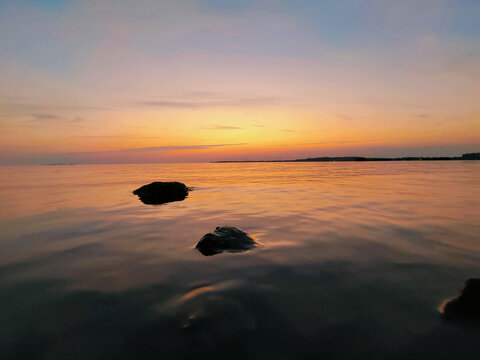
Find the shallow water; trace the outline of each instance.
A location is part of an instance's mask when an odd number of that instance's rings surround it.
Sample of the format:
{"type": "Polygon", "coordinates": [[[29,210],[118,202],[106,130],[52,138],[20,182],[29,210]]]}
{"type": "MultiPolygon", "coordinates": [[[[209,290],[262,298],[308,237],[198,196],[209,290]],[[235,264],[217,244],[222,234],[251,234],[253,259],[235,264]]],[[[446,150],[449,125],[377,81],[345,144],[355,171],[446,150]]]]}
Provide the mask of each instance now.
{"type": "Polygon", "coordinates": [[[480,162],[444,162],[294,163],[190,164],[5,167],[0,168],[0,359],[189,359],[194,358],[267,359],[480,359],[480,326],[443,321],[438,309],[444,300],[457,295],[467,277],[480,277],[480,162]],[[204,256],[194,248],[199,238],[221,225],[234,225],[248,232],[261,246],[246,252],[204,256]],[[177,180],[195,188],[185,200],[156,206],[142,204],[131,191],[149,182],[177,180]]]}

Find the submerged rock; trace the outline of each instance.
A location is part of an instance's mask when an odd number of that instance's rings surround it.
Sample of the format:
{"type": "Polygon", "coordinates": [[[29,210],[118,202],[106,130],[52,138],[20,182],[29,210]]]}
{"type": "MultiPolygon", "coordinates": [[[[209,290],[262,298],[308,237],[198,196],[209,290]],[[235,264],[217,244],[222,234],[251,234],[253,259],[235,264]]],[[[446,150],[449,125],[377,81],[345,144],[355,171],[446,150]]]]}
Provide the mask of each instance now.
{"type": "Polygon", "coordinates": [[[145,185],[133,191],[133,194],[138,195],[141,201],[145,204],[153,205],[166,203],[176,201],[182,201],[187,197],[189,192],[189,188],[185,184],[178,182],[155,182],[145,185]]]}
{"type": "Polygon", "coordinates": [[[469,278],[467,281],[459,297],[456,298],[447,302],[443,309],[443,315],[449,319],[460,319],[480,321],[480,278],[469,278]]]}
{"type": "Polygon", "coordinates": [[[206,330],[218,332],[229,337],[237,332],[245,330],[253,330],[256,324],[255,318],[251,312],[238,301],[217,295],[207,295],[198,297],[180,307],[178,312],[177,317],[182,328],[186,330],[206,330]]]}
{"type": "Polygon", "coordinates": [[[235,227],[227,226],[223,227],[217,227],[213,233],[209,233],[203,236],[197,244],[196,247],[203,255],[207,256],[219,254],[225,251],[230,252],[240,252],[249,250],[257,246],[257,243],[245,232],[235,227]]]}
{"type": "Polygon", "coordinates": [[[216,291],[214,287],[207,287],[205,289],[200,288],[193,291],[193,294],[187,294],[184,298],[178,305],[175,312],[177,322],[190,348],[196,349],[197,352],[208,352],[230,343],[236,343],[242,339],[256,328],[257,324],[256,318],[253,312],[246,306],[239,301],[216,291]]]}

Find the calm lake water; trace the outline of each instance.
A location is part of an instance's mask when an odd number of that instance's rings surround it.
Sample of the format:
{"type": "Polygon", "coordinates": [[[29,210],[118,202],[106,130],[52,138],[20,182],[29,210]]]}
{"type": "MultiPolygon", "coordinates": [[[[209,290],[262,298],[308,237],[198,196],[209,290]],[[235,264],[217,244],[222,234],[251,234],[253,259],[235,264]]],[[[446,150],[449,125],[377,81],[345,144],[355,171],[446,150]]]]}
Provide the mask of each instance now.
{"type": "Polygon", "coordinates": [[[103,165],[0,167],[0,359],[413,359],[480,359],[480,326],[444,321],[438,310],[444,300],[457,296],[467,278],[480,276],[480,162],[442,162],[290,163],[103,165]],[[248,252],[204,256],[194,248],[200,237],[222,225],[233,225],[247,231],[261,246],[248,252]],[[131,191],[153,181],[177,180],[195,188],[184,201],[154,206],[141,203],[131,191]]]}

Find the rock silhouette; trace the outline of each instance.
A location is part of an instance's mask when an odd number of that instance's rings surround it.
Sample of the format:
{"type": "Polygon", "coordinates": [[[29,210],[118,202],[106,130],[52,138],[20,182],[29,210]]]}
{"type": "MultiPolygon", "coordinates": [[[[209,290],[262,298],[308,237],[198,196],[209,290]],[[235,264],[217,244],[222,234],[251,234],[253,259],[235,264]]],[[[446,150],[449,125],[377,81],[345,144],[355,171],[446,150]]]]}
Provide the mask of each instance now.
{"type": "Polygon", "coordinates": [[[140,200],[145,204],[153,205],[162,204],[175,201],[181,201],[185,199],[188,195],[190,189],[184,184],[179,182],[153,182],[143,186],[133,191],[133,194],[138,195],[140,200]]]}
{"type": "Polygon", "coordinates": [[[480,278],[469,278],[467,281],[459,297],[449,301],[444,307],[443,312],[444,316],[448,319],[460,319],[480,321],[480,278]]]}
{"type": "Polygon", "coordinates": [[[209,233],[203,236],[197,244],[196,247],[203,255],[208,256],[219,254],[225,251],[230,252],[240,252],[249,250],[257,246],[257,243],[245,232],[235,227],[227,226],[223,227],[217,227],[213,233],[209,233]]]}

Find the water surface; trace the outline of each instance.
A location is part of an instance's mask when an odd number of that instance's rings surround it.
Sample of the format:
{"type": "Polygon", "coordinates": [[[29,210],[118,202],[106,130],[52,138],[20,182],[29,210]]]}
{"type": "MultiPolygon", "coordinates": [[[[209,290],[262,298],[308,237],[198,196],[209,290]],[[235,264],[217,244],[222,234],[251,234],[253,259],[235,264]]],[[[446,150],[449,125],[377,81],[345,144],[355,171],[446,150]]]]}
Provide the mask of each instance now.
{"type": "Polygon", "coordinates": [[[480,162],[436,162],[180,164],[2,167],[0,178],[0,359],[183,359],[200,358],[261,359],[479,359],[479,326],[445,322],[437,310],[444,300],[457,295],[466,277],[480,277],[480,162]],[[203,235],[222,225],[233,225],[247,231],[261,246],[246,252],[204,256],[193,247],[203,235]],[[152,181],[180,181],[195,188],[185,200],[156,206],[143,204],[131,191],[152,181]]]}

